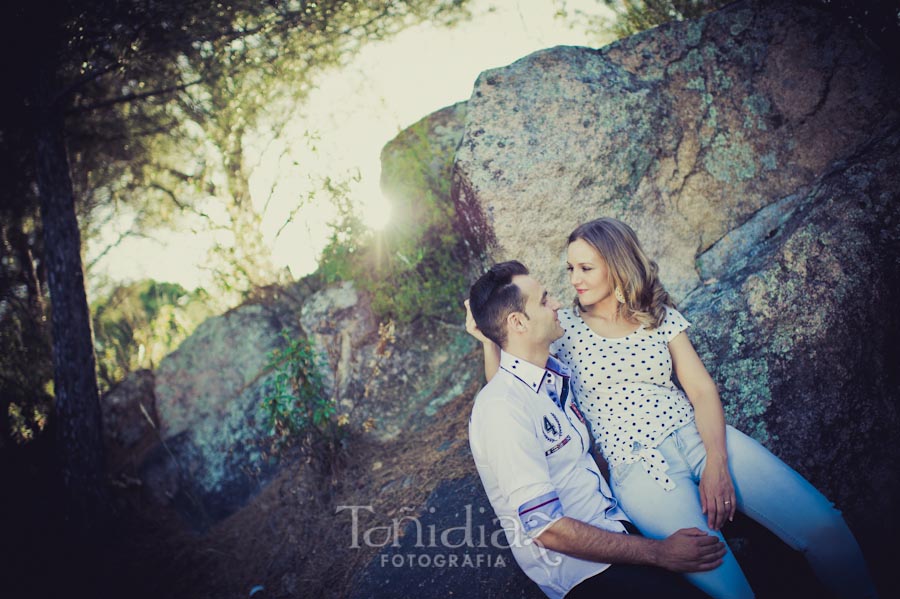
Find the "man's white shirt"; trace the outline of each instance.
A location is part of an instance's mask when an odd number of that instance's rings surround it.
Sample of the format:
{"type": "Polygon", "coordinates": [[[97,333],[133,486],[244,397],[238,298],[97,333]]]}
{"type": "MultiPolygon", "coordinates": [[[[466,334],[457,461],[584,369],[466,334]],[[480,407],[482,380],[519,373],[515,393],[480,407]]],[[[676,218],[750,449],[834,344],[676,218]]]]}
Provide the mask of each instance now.
{"type": "Polygon", "coordinates": [[[568,371],[551,356],[544,369],[501,350],[499,371],[476,397],[469,423],[469,440],[475,463],[487,495],[505,533],[514,556],[522,569],[551,598],[562,597],[578,583],[605,570],[610,564],[586,561],[542,548],[532,540],[565,515],[608,531],[626,533],[620,520],[627,520],[589,453],[590,441],[588,430],[571,392],[558,404],[568,383],[568,371]]]}

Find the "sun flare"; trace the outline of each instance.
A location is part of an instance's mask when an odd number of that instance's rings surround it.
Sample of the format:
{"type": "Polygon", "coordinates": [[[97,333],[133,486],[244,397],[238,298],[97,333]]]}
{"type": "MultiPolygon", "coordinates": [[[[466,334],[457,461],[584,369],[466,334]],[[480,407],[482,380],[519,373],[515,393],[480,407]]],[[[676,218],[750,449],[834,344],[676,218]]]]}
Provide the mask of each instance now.
{"type": "Polygon", "coordinates": [[[372,201],[368,202],[362,206],[362,215],[363,223],[371,230],[375,232],[383,231],[391,221],[392,211],[392,206],[385,196],[379,195],[372,201]]]}

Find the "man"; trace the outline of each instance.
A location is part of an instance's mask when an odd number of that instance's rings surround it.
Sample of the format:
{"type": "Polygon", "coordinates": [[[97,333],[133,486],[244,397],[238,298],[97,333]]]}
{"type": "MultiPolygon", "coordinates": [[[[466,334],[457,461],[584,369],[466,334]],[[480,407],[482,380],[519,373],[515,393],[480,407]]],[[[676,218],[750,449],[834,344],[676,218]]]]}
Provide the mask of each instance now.
{"type": "Polygon", "coordinates": [[[671,572],[704,571],[718,567],[725,552],[725,544],[697,529],[682,529],[662,541],[640,537],[618,505],[590,453],[591,438],[569,388],[567,369],[549,354],[550,344],[564,333],[556,314],[561,305],[515,260],[495,265],[472,286],[468,306],[476,323],[468,329],[486,343],[485,363],[488,373],[498,370],[475,399],[469,426],[470,447],[484,488],[509,541],[514,557],[527,575],[551,598],[588,596],[621,597],[697,597],[706,596],[671,572]],[[501,348],[498,365],[495,349],[490,356],[487,339],[501,348]]]}

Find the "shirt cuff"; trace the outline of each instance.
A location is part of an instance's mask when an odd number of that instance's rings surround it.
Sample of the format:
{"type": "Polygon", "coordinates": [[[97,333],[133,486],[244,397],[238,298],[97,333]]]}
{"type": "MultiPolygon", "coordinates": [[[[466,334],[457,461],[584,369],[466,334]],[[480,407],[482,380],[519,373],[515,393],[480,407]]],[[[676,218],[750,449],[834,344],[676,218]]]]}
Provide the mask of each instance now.
{"type": "Polygon", "coordinates": [[[536,538],[552,523],[563,517],[563,509],[557,493],[553,491],[523,503],[518,509],[518,515],[524,531],[530,538],[536,538]]]}

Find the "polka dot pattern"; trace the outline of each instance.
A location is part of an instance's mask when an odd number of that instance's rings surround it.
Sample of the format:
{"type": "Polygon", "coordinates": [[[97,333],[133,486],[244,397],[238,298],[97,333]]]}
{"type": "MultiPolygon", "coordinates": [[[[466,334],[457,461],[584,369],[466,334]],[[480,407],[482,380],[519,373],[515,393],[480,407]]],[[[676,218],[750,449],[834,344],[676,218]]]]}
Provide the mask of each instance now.
{"type": "Polygon", "coordinates": [[[675,486],[664,474],[668,467],[655,449],[669,433],[693,420],[693,409],[688,399],[672,380],[672,364],[668,344],[675,336],[689,327],[690,323],[674,308],[667,308],[666,316],[660,327],[650,330],[643,327],[623,338],[605,338],[594,333],[580,317],[570,309],[562,309],[557,313],[566,332],[550,349],[572,372],[572,384],[579,407],[590,423],[592,431],[608,463],[612,466],[641,460],[663,487],[675,486]]]}

